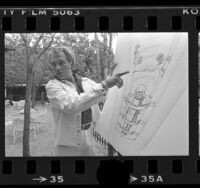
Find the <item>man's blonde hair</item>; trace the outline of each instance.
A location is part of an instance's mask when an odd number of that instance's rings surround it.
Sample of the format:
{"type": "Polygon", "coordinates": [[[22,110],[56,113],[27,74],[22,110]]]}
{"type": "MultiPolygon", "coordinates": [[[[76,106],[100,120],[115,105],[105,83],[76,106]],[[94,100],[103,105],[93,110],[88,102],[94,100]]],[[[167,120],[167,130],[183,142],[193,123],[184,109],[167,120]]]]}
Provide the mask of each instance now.
{"type": "Polygon", "coordinates": [[[62,57],[68,61],[72,63],[72,67],[74,70],[75,66],[75,55],[73,51],[73,50],[68,47],[64,46],[60,47],[52,48],[50,52],[50,63],[52,59],[52,58],[61,57],[62,57]]]}

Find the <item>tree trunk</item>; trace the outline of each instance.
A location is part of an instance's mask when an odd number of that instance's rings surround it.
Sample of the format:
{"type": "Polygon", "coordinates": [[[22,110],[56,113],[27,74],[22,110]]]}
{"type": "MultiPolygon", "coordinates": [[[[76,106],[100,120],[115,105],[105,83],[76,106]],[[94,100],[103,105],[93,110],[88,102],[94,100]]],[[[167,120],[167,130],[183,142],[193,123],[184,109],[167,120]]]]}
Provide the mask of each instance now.
{"type": "Polygon", "coordinates": [[[31,156],[30,155],[30,145],[29,141],[30,135],[30,107],[31,97],[32,83],[31,85],[32,79],[32,65],[30,63],[30,54],[31,53],[27,52],[27,67],[26,84],[26,89],[25,100],[24,117],[24,124],[23,141],[23,157],[31,156]]]}
{"type": "Polygon", "coordinates": [[[111,52],[112,50],[112,46],[113,38],[112,33],[109,33],[109,39],[110,37],[109,44],[109,48],[111,52]]]}
{"type": "Polygon", "coordinates": [[[106,66],[104,70],[104,78],[105,80],[108,75],[108,66],[106,66]]]}
{"type": "Polygon", "coordinates": [[[96,45],[96,52],[97,66],[97,77],[99,82],[101,82],[101,70],[100,57],[99,50],[99,46],[98,41],[99,43],[97,33],[95,33],[95,39],[97,44],[96,45]]]}
{"type": "Polygon", "coordinates": [[[29,144],[30,136],[30,111],[32,95],[32,82],[33,80],[32,75],[34,64],[39,61],[40,57],[44,54],[51,45],[53,41],[54,37],[54,35],[48,46],[35,58],[37,59],[32,59],[34,58],[33,54],[35,54],[35,51],[39,43],[43,37],[43,34],[39,36],[32,48],[30,50],[30,41],[27,34],[20,34],[26,46],[26,63],[27,67],[26,82],[26,91],[25,98],[24,117],[24,123],[23,142],[23,156],[25,157],[30,156],[30,142],[29,144]]]}
{"type": "Polygon", "coordinates": [[[108,68],[109,64],[108,66],[109,62],[107,58],[107,56],[106,54],[107,54],[108,40],[107,36],[109,36],[107,34],[103,34],[102,38],[103,36],[103,43],[104,43],[103,47],[103,51],[106,56],[105,55],[106,58],[102,58],[104,59],[103,65],[104,64],[103,80],[104,79],[107,77],[108,73],[108,68]]]}
{"type": "Polygon", "coordinates": [[[32,99],[32,106],[31,104],[32,108],[35,108],[36,98],[36,94],[37,90],[35,82],[35,74],[33,70],[32,77],[32,90],[31,95],[32,93],[31,101],[32,99]]]}
{"type": "MultiPolygon", "coordinates": [[[[113,38],[113,34],[111,33],[109,33],[109,39],[110,37],[109,44],[109,48],[111,54],[112,52],[112,48],[113,38]]],[[[108,72],[110,73],[111,62],[109,60],[108,63],[108,72]]]]}
{"type": "Polygon", "coordinates": [[[96,55],[97,61],[97,73],[98,81],[101,82],[101,70],[100,59],[99,50],[99,46],[97,46],[96,51],[97,51],[96,55]]]}
{"type": "Polygon", "coordinates": [[[43,107],[44,110],[45,102],[45,95],[44,97],[45,92],[41,92],[41,103],[43,107]]]}

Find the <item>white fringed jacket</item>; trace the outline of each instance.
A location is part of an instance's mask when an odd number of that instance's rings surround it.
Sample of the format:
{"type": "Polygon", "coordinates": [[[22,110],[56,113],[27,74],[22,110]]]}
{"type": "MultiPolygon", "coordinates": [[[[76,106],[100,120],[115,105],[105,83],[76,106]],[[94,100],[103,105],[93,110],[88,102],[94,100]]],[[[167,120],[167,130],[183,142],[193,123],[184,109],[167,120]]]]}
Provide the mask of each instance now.
{"type": "Polygon", "coordinates": [[[56,79],[50,80],[46,86],[47,96],[50,102],[55,123],[55,145],[80,146],[81,138],[81,112],[91,107],[92,111],[92,118],[94,123],[99,117],[100,113],[99,108],[97,104],[101,102],[105,99],[107,92],[103,89],[101,84],[84,77],[82,80],[82,86],[85,93],[78,94],[76,88],[74,84],[68,81],[62,82],[56,79]]]}

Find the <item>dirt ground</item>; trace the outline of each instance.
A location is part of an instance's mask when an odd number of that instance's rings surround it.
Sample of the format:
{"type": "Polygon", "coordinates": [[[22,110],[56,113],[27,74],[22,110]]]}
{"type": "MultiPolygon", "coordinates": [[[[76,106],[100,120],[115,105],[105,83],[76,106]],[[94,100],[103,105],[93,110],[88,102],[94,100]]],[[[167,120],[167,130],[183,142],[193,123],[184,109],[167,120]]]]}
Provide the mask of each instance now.
{"type": "MultiPolygon", "coordinates": [[[[39,102],[36,104],[36,108],[38,113],[42,112],[42,110],[47,111],[43,116],[42,120],[45,122],[40,124],[36,139],[35,138],[31,131],[30,140],[30,152],[31,156],[55,156],[54,147],[54,139],[55,141],[54,132],[54,122],[51,111],[50,105],[45,105],[45,109],[44,110],[42,106],[39,102]]],[[[23,134],[21,131],[17,132],[17,138],[15,143],[14,144],[13,137],[13,125],[9,124],[5,127],[5,155],[14,157],[15,156],[22,156],[22,146],[23,134]]],[[[14,110],[13,107],[6,106],[5,109],[5,122],[7,121],[8,123],[10,115],[11,116],[16,116],[16,114],[21,110],[14,110]]],[[[107,155],[107,151],[99,144],[95,142],[95,156],[103,156],[107,155]]]]}

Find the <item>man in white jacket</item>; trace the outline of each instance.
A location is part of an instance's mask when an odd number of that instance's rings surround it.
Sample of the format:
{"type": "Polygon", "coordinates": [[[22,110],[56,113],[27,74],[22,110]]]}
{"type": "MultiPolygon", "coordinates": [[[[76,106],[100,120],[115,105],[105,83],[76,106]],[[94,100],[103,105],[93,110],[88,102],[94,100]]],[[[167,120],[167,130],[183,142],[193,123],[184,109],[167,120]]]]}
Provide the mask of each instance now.
{"type": "Polygon", "coordinates": [[[106,95],[108,89],[116,85],[120,88],[123,84],[122,80],[119,75],[114,75],[107,79],[101,83],[97,83],[85,77],[81,77],[73,73],[75,61],[75,56],[72,50],[67,47],[61,47],[57,48],[53,48],[50,54],[50,62],[52,67],[53,73],[53,79],[49,80],[46,86],[47,96],[51,104],[55,125],[55,148],[56,156],[88,156],[93,155],[92,148],[87,144],[85,131],[90,128],[95,119],[99,114],[99,110],[97,104],[105,100],[106,95]]]}

